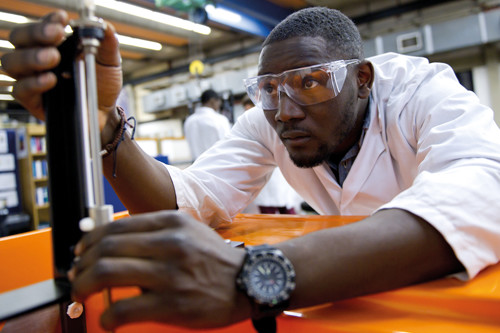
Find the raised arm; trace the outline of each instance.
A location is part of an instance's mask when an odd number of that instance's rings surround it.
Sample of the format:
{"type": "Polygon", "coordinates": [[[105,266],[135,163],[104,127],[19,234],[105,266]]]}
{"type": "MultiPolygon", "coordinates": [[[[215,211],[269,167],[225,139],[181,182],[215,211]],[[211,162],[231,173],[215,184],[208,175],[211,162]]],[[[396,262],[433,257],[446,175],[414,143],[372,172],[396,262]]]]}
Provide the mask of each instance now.
{"type": "Polygon", "coordinates": [[[113,176],[114,170],[114,163],[112,154],[103,159],[103,168],[104,174],[122,202],[131,214],[141,213],[169,209],[176,209],[176,201],[175,190],[169,173],[163,164],[147,154],[127,135],[124,141],[120,144],[116,154],[116,177],[113,176]]]}
{"type": "MultiPolygon", "coordinates": [[[[16,48],[13,52],[5,54],[2,58],[2,65],[7,74],[17,79],[13,91],[13,96],[29,111],[36,117],[42,120],[45,118],[42,101],[42,94],[55,86],[56,77],[50,70],[59,64],[61,56],[56,48],[65,38],[64,28],[68,21],[67,13],[63,11],[57,11],[46,16],[39,22],[23,26],[12,31],[9,39],[16,48]]],[[[120,144],[117,151],[116,172],[117,177],[113,178],[113,156],[105,157],[103,161],[104,173],[126,207],[133,213],[176,208],[174,189],[168,173],[165,167],[154,159],[146,154],[134,143],[128,138],[120,144]]],[[[101,44],[96,58],[97,62],[98,96],[99,100],[99,118],[101,133],[101,141],[103,145],[112,142],[119,126],[120,119],[116,110],[115,103],[122,86],[121,61],[118,42],[112,25],[106,24],[105,37],[101,44]]]]}

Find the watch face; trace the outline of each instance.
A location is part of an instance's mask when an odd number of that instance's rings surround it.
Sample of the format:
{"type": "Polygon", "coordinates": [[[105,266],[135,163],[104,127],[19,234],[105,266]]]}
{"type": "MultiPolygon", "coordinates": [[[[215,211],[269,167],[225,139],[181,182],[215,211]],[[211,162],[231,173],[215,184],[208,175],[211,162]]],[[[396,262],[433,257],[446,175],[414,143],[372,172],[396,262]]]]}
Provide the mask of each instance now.
{"type": "Polygon", "coordinates": [[[256,303],[272,306],[276,305],[289,298],[291,292],[295,286],[294,280],[295,276],[291,263],[284,256],[269,252],[256,255],[251,261],[245,269],[246,273],[244,279],[248,295],[255,299],[256,303]]]}
{"type": "Polygon", "coordinates": [[[250,272],[250,284],[253,288],[257,298],[260,299],[266,299],[270,301],[275,300],[280,293],[284,288],[286,284],[286,273],[282,266],[275,261],[267,259],[257,262],[250,272]]]}

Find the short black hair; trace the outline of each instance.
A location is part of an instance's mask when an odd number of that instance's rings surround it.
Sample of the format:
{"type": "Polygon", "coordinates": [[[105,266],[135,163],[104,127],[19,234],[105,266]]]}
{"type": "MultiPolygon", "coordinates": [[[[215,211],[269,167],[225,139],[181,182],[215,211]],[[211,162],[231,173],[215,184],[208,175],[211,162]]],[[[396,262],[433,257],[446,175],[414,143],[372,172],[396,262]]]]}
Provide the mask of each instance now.
{"type": "Polygon", "coordinates": [[[220,96],[214,90],[210,89],[208,89],[203,92],[201,96],[201,103],[204,104],[208,102],[209,100],[214,99],[220,100],[220,96]]]}
{"type": "Polygon", "coordinates": [[[341,12],[337,10],[324,7],[309,7],[293,13],[288,16],[273,29],[262,44],[262,48],[272,43],[295,37],[322,37],[328,44],[328,50],[332,52],[332,55],[337,55],[349,59],[358,59],[362,60],[364,58],[363,43],[359,32],[354,22],[341,12]]]}

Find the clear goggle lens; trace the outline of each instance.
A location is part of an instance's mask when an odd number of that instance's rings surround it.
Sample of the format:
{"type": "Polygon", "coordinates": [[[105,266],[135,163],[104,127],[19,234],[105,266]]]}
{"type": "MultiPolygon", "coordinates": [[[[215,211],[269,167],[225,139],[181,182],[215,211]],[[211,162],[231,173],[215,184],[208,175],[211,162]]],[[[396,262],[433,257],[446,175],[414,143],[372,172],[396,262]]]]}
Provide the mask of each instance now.
{"type": "Polygon", "coordinates": [[[280,92],[283,92],[296,103],[303,106],[311,105],[321,103],[334,98],[340,93],[344,84],[346,78],[348,65],[359,63],[358,59],[350,60],[338,60],[333,62],[305,67],[286,71],[279,74],[270,74],[253,77],[244,80],[245,87],[250,98],[255,105],[260,107],[264,110],[271,110],[278,109],[279,104],[280,92]]]}

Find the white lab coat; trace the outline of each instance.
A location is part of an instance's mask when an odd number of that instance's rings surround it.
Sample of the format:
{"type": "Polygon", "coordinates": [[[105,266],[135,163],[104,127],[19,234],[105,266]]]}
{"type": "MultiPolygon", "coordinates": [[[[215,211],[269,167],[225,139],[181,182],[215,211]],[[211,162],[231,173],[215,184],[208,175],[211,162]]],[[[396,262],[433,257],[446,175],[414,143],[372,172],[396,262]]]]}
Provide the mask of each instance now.
{"type": "Polygon", "coordinates": [[[193,159],[195,159],[214,144],[214,143],[223,138],[230,132],[231,126],[228,119],[211,108],[203,106],[196,108],[194,113],[187,118],[184,124],[184,133],[189,146],[193,159]]]}
{"type": "Polygon", "coordinates": [[[271,176],[266,184],[262,189],[253,202],[256,206],[277,207],[285,207],[288,209],[294,208],[297,213],[301,204],[304,201],[288,183],[278,168],[274,168],[271,176]]]}
{"type": "Polygon", "coordinates": [[[437,63],[431,64],[424,58],[403,56],[391,53],[370,58],[375,68],[375,79],[370,101],[371,121],[360,151],[341,189],[327,164],[308,169],[298,168],[291,161],[286,150],[272,127],[268,125],[262,110],[255,108],[242,114],[226,140],[220,141],[189,168],[183,171],[167,166],[172,176],[180,209],[213,224],[227,222],[253,199],[277,164],[289,183],[318,213],[336,215],[368,215],[385,208],[400,208],[411,212],[423,218],[436,228],[448,242],[467,271],[463,278],[474,276],[483,268],[500,260],[500,131],[494,121],[492,110],[479,102],[477,96],[459,84],[450,66],[437,63]]]}

